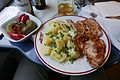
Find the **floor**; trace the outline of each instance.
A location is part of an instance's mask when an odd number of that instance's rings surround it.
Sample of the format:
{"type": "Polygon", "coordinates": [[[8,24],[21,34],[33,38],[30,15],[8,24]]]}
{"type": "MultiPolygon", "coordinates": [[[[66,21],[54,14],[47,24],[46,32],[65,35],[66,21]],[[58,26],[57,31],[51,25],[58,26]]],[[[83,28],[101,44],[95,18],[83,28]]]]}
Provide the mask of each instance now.
{"type": "Polygon", "coordinates": [[[120,80],[120,63],[116,65],[115,65],[112,67],[106,70],[105,71],[105,75],[106,73],[107,80],[120,80]]]}
{"type": "Polygon", "coordinates": [[[16,54],[14,49],[0,48],[0,80],[14,80],[12,79],[17,68],[18,64],[18,59],[20,59],[20,56],[16,54]],[[16,60],[16,58],[17,58],[17,59],[16,60]]]}

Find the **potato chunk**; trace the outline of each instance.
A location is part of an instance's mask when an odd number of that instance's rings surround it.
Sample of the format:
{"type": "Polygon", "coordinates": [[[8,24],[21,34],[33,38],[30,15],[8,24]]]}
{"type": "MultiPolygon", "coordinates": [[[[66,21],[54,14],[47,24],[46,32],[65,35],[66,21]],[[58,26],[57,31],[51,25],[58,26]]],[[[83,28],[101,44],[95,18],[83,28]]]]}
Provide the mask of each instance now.
{"type": "Polygon", "coordinates": [[[50,55],[52,51],[52,48],[51,48],[47,46],[45,48],[44,54],[46,55],[50,55]]]}
{"type": "Polygon", "coordinates": [[[55,40],[57,48],[59,51],[63,49],[65,46],[65,44],[63,40],[57,39],[55,40]]]}
{"type": "Polygon", "coordinates": [[[52,44],[53,39],[48,36],[46,36],[46,38],[44,40],[44,45],[48,46],[52,44]]]}
{"type": "Polygon", "coordinates": [[[54,49],[51,53],[51,55],[50,55],[52,59],[54,59],[56,61],[60,62],[64,62],[67,57],[67,55],[63,52],[59,53],[61,54],[57,53],[54,49]]]}

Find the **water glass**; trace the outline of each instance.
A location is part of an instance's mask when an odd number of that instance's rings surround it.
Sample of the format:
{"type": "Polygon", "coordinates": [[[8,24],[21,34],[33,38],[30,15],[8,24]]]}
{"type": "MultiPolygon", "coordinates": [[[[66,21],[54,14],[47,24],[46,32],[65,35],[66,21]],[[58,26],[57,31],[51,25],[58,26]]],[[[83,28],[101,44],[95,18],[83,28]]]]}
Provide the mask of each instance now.
{"type": "Polygon", "coordinates": [[[62,16],[67,15],[74,15],[74,5],[73,1],[75,0],[57,0],[58,8],[58,15],[62,16]]]}

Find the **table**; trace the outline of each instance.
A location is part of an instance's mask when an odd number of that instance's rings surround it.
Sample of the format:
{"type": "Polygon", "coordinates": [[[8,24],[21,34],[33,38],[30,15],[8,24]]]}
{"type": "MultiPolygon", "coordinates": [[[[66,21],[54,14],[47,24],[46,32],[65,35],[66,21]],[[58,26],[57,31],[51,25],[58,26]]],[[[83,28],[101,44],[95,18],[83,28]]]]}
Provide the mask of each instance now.
{"type": "MultiPolygon", "coordinates": [[[[34,46],[33,37],[35,36],[31,36],[29,39],[24,42],[17,42],[19,43],[12,42],[6,39],[8,38],[4,37],[1,39],[0,40],[0,48],[13,48],[17,50],[25,56],[32,61],[36,63],[40,64],[44,65],[43,64],[38,57],[35,51],[34,46]]],[[[55,15],[56,15],[56,8],[54,7],[55,5],[53,7],[52,1],[55,1],[53,0],[47,0],[47,4],[50,6],[48,7],[44,10],[36,10],[33,6],[34,12],[35,10],[35,15],[44,22],[45,21],[49,19],[55,15]],[[50,11],[49,7],[50,8],[52,9],[50,10],[55,10],[55,12],[52,12],[55,14],[49,13],[48,14],[45,12],[50,11]],[[42,14],[42,12],[45,13],[47,14],[43,14],[42,14]],[[49,5],[50,4],[52,5],[49,5]]],[[[105,69],[119,62],[120,62],[120,52],[115,46],[111,44],[111,53],[109,58],[105,65],[100,69],[105,69]]]]}

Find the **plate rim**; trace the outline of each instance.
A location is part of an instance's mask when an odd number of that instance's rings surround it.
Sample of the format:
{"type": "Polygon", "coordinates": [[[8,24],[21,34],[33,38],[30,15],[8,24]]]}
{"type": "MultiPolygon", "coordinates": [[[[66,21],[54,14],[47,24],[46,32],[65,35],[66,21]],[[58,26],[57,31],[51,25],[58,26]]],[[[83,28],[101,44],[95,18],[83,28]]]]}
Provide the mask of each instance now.
{"type": "MultiPolygon", "coordinates": [[[[59,73],[61,73],[67,75],[83,75],[91,73],[97,70],[97,68],[93,68],[89,70],[81,72],[70,72],[58,69],[54,68],[54,66],[52,66],[45,62],[45,60],[41,57],[40,53],[37,49],[36,42],[37,36],[40,31],[42,27],[44,27],[45,24],[50,21],[57,18],[64,17],[66,16],[58,16],[53,18],[52,18],[43,23],[39,29],[36,33],[34,40],[34,46],[36,53],[38,57],[43,63],[45,65],[49,68],[59,73]]],[[[98,69],[104,65],[108,59],[110,55],[111,49],[111,44],[110,39],[104,29],[100,26],[100,27],[104,33],[106,37],[108,46],[108,50],[106,54],[104,62],[103,62],[101,66],[100,64],[100,67],[98,69]]],[[[74,17],[79,17],[82,18],[80,17],[85,18],[87,19],[87,17],[80,16],[72,15],[74,17]]],[[[98,24],[100,25],[99,22],[98,24]]],[[[68,15],[67,17],[69,17],[68,15]]],[[[97,20],[97,22],[98,22],[98,21],[97,20]]]]}

